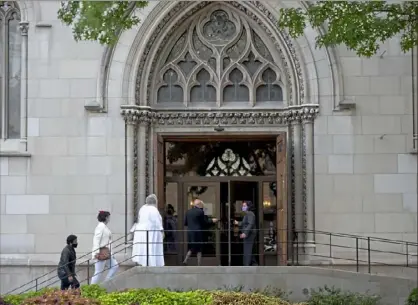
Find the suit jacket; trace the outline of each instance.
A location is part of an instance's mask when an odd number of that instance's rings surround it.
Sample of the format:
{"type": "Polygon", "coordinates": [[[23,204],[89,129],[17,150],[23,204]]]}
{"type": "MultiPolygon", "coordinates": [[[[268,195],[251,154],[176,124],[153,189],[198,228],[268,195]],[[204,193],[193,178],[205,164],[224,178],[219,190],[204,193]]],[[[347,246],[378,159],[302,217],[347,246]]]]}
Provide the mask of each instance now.
{"type": "Polygon", "coordinates": [[[95,255],[98,253],[100,248],[107,247],[111,250],[112,234],[110,230],[106,225],[105,223],[101,222],[99,222],[95,229],[94,234],[93,241],[92,258],[95,259],[95,255]]]}
{"type": "Polygon", "coordinates": [[[198,207],[193,207],[186,212],[184,225],[187,226],[188,231],[199,231],[207,229],[208,224],[210,220],[206,217],[205,217],[203,209],[197,208],[198,207]]]}
{"type": "Polygon", "coordinates": [[[246,238],[254,237],[256,235],[255,232],[255,214],[251,211],[247,211],[245,214],[241,223],[241,232],[245,234],[246,236],[246,238]]]}

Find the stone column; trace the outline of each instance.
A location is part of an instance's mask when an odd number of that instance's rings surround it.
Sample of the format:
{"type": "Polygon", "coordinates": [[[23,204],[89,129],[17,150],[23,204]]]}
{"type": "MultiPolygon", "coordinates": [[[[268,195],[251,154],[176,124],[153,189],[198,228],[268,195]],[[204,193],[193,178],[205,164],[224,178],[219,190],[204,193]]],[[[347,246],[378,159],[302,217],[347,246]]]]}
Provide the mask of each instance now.
{"type": "Polygon", "coordinates": [[[294,205],[295,211],[295,228],[298,233],[296,242],[293,250],[295,255],[299,256],[299,262],[301,262],[301,255],[303,252],[303,238],[304,224],[305,212],[303,198],[303,176],[302,143],[302,135],[301,120],[297,119],[292,122],[293,134],[293,148],[294,166],[295,200],[294,205]]]}
{"type": "Polygon", "coordinates": [[[21,37],[22,35],[21,46],[21,84],[20,117],[20,125],[21,141],[25,152],[27,149],[27,109],[28,101],[27,103],[28,95],[28,89],[27,91],[28,83],[28,37],[29,21],[21,21],[20,23],[21,37]]]}
{"type": "Polygon", "coordinates": [[[128,234],[134,222],[136,215],[134,215],[134,138],[135,130],[138,126],[137,127],[137,122],[129,118],[125,117],[126,124],[126,143],[125,152],[127,160],[127,197],[128,195],[127,202],[127,216],[128,234]]]}
{"type": "Polygon", "coordinates": [[[138,141],[138,204],[138,209],[145,203],[146,193],[146,160],[147,156],[146,147],[146,134],[148,127],[148,123],[141,120],[139,124],[138,141]]]}
{"type": "Polygon", "coordinates": [[[147,181],[149,173],[148,162],[149,162],[148,147],[148,141],[150,121],[150,107],[146,106],[138,106],[139,131],[138,132],[138,184],[138,209],[145,203],[145,201],[147,194],[147,181]]]}
{"type": "Polygon", "coordinates": [[[313,140],[314,136],[313,123],[313,116],[310,115],[305,117],[303,122],[304,126],[304,135],[305,163],[305,167],[306,175],[305,179],[306,183],[306,227],[307,232],[306,237],[305,244],[305,252],[308,256],[315,251],[315,234],[313,233],[315,229],[315,207],[314,200],[315,202],[314,183],[314,144],[313,140]]]}

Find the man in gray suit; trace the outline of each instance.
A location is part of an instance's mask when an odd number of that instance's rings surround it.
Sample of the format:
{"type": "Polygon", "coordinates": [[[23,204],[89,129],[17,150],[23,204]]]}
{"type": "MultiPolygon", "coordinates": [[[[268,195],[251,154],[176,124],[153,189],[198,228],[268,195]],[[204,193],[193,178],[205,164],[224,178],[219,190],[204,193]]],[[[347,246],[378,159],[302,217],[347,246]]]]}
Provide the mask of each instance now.
{"type": "Polygon", "coordinates": [[[253,259],[253,254],[252,254],[254,242],[256,236],[255,215],[253,211],[253,206],[250,200],[242,203],[242,211],[246,213],[241,222],[235,221],[235,224],[240,226],[240,238],[243,239],[243,266],[251,266],[253,259]]]}

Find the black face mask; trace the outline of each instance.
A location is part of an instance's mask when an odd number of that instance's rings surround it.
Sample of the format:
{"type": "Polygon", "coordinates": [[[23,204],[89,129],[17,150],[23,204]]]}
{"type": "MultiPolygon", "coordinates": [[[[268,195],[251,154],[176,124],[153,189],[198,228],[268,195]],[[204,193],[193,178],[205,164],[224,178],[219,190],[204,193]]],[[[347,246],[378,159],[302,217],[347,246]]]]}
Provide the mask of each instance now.
{"type": "Polygon", "coordinates": [[[74,243],[76,244],[72,244],[73,249],[74,248],[77,248],[78,244],[79,243],[74,243]]]}

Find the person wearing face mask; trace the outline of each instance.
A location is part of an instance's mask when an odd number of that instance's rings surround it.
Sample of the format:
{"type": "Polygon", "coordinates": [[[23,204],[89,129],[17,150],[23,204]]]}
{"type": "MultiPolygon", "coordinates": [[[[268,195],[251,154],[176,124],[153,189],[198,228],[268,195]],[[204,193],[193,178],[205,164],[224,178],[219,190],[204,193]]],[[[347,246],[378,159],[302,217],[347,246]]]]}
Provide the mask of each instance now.
{"type": "Polygon", "coordinates": [[[76,249],[78,244],[77,240],[77,236],[73,235],[69,235],[66,240],[67,244],[62,251],[60,259],[58,266],[58,276],[61,281],[61,290],[65,290],[71,287],[71,288],[76,289],[80,287],[80,285],[76,277],[75,269],[76,261],[76,254],[75,247],[76,249]]]}
{"type": "Polygon", "coordinates": [[[234,221],[235,224],[240,226],[240,233],[241,231],[240,237],[243,241],[243,266],[251,266],[253,259],[253,254],[252,254],[254,242],[256,236],[255,227],[255,215],[253,211],[253,206],[251,202],[247,201],[248,202],[243,202],[242,206],[242,210],[245,214],[241,222],[234,221]]]}

